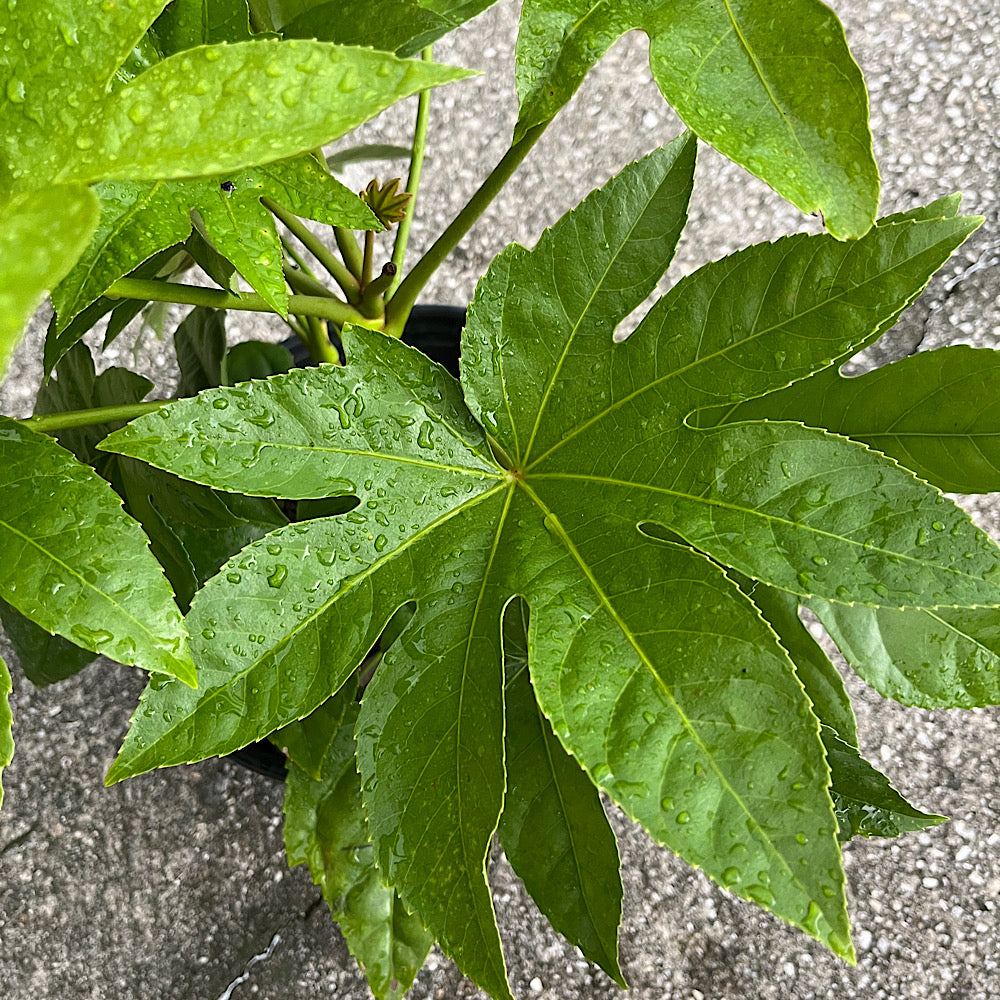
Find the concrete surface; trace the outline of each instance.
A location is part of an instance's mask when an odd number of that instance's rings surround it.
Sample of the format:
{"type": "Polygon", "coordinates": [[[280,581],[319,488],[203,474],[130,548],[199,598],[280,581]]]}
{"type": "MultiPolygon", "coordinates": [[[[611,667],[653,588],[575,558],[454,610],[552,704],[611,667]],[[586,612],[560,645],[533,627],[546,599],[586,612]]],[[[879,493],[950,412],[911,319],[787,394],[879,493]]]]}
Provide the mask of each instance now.
{"type": "MultiPolygon", "coordinates": [[[[281,847],[280,788],[225,761],[151,774],[106,791],[101,785],[143,681],[138,673],[103,661],[57,690],[35,691],[14,668],[16,760],[3,777],[7,795],[0,821],[0,999],[9,1000],[309,1000],[326,996],[358,1000],[368,993],[304,869],[287,872],[281,847]]],[[[953,816],[951,824],[894,842],[853,842],[845,851],[859,963],[852,969],[770,916],[726,895],[619,820],[627,897],[622,958],[637,1000],[842,1000],[991,1000],[1000,996],[1000,710],[929,712],[900,709],[853,682],[864,750],[917,805],[953,816]]],[[[988,221],[892,334],[892,351],[959,342],[995,347],[1000,333],[1000,139],[1000,9],[994,0],[837,0],[852,47],[868,78],[886,214],[959,189],[988,221]]],[[[531,244],[544,226],[631,159],[672,138],[678,126],[649,81],[642,35],[616,45],[520,171],[508,195],[489,212],[428,290],[427,301],[466,303],[491,257],[513,238],[531,244]]],[[[514,118],[511,57],[518,4],[504,0],[476,24],[439,46],[438,59],[483,68],[484,76],[437,95],[415,250],[442,228],[504,150],[514,118]]],[[[672,277],[740,246],[814,225],[747,175],[704,150],[688,230],[672,277]]],[[[611,1000],[624,994],[547,929],[505,864],[498,861],[493,877],[515,992],[542,1000],[611,1000]]],[[[411,993],[418,999],[482,997],[437,951],[411,993]]],[[[4,412],[23,416],[38,380],[37,336],[19,354],[3,394],[4,412]]],[[[398,139],[411,119],[408,109],[388,114],[364,131],[369,138],[398,139]]],[[[140,346],[169,387],[169,347],[148,338],[140,346]]],[[[987,498],[972,505],[983,525],[1000,534],[998,507],[987,498]]],[[[112,357],[126,364],[132,347],[125,336],[112,357]]]]}

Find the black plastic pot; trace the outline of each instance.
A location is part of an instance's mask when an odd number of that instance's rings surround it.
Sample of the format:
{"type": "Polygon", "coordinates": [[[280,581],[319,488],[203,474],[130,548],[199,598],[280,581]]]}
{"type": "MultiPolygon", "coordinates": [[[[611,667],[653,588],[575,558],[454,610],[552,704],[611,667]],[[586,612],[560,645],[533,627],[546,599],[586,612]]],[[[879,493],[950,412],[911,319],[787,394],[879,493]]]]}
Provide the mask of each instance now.
{"type": "MultiPolygon", "coordinates": [[[[414,306],[401,339],[406,343],[420,350],[432,360],[440,364],[457,378],[461,332],[465,324],[466,310],[462,307],[438,305],[414,306]]],[[[264,740],[249,745],[228,755],[230,759],[253,771],[279,781],[286,779],[286,758],[270,741],[264,740]]],[[[308,367],[314,364],[302,342],[295,337],[283,343],[291,353],[296,367],[308,367]]]]}

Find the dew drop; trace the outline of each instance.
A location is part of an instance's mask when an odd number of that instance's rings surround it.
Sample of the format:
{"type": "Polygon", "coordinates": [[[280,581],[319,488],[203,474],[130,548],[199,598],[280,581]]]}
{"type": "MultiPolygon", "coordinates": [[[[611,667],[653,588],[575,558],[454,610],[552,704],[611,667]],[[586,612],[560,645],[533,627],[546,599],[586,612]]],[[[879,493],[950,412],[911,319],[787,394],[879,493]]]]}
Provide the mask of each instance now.
{"type": "Polygon", "coordinates": [[[691,821],[691,817],[690,813],[686,811],[683,811],[678,814],[676,818],[676,822],[680,825],[686,825],[691,821]]]}
{"type": "Polygon", "coordinates": [[[200,451],[201,458],[206,464],[214,467],[217,465],[218,457],[216,449],[211,446],[206,446],[200,451]]]}
{"type": "Polygon", "coordinates": [[[388,542],[387,538],[384,534],[380,534],[375,538],[374,545],[377,552],[380,552],[384,550],[388,542]]]}
{"type": "Polygon", "coordinates": [[[228,399],[220,397],[215,399],[212,404],[215,409],[222,410],[228,408],[229,404],[228,399]]]}
{"type": "Polygon", "coordinates": [[[268,577],[268,583],[271,588],[280,588],[287,578],[288,574],[287,566],[278,563],[268,577]]]}

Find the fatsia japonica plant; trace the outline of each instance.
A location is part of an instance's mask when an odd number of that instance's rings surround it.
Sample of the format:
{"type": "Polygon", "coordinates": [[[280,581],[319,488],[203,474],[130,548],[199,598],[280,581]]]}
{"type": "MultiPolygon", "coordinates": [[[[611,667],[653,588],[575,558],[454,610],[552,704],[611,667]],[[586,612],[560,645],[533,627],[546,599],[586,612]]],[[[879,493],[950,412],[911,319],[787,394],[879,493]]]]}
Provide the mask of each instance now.
{"type": "MultiPolygon", "coordinates": [[[[285,840],[291,864],[306,862],[378,998],[405,993],[435,942],[493,998],[511,997],[486,874],[494,837],[552,925],[618,983],[622,885],[607,801],[730,892],[759,904],[853,961],[840,844],[853,837],[894,836],[942,821],[911,806],[863,756],[843,679],[799,615],[813,611],[855,671],[883,695],[926,708],[1000,703],[1000,549],[943,493],[998,490],[995,395],[1000,369],[993,351],[945,347],[848,379],[841,365],[880,338],[981,220],[959,215],[959,196],[875,221],[878,197],[864,85],[834,14],[819,2],[524,0],[516,57],[520,113],[509,152],[434,245],[403,277],[406,241],[423,160],[430,89],[469,75],[432,62],[429,44],[490,6],[490,0],[174,0],[56,1],[1,9],[0,346],[6,360],[44,290],[53,303],[34,418],[0,418],[0,614],[26,679],[40,685],[71,676],[101,653],[152,675],[107,782],[229,753],[268,738],[286,754],[285,840]],[[526,248],[507,246],[480,281],[461,336],[459,379],[400,338],[424,284],[498,192],[594,63],[617,37],[635,27],[649,35],[651,75],[688,130],[620,172],[526,248]],[[828,231],[748,247],[676,281],[623,339],[614,334],[655,293],[683,232],[700,138],[746,167],[803,210],[822,214],[828,231]],[[408,177],[352,193],[336,179],[321,147],[409,95],[419,95],[408,177]],[[106,345],[151,302],[193,305],[174,332],[179,372],[175,397],[144,400],[156,386],[140,373],[97,366],[83,337],[100,323],[106,345]],[[267,312],[283,319],[319,364],[295,369],[285,347],[248,341],[226,349],[226,311],[267,312]],[[396,230],[391,261],[377,259],[375,232],[396,230]]],[[[10,675],[1,670],[0,760],[11,761],[10,675]]]]}

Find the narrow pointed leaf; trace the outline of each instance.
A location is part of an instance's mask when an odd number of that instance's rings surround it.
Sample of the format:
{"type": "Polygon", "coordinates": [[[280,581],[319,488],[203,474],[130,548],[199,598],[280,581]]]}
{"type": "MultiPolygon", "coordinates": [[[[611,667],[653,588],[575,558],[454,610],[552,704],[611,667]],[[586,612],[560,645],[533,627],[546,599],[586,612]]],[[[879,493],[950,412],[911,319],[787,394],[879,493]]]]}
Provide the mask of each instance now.
{"type": "Polygon", "coordinates": [[[54,635],[32,622],[5,601],[0,600],[0,622],[15,652],[22,671],[35,686],[40,688],[74,676],[96,659],[94,653],[79,646],[60,636],[54,635]]]}
{"type": "Polygon", "coordinates": [[[506,856],[540,910],[545,914],[552,926],[623,987],[627,987],[618,960],[618,933],[621,916],[622,890],[616,841],[607,819],[596,788],[578,764],[559,743],[539,708],[526,669],[520,669],[505,685],[507,789],[498,833],[506,856]]]}
{"type": "Polygon", "coordinates": [[[486,873],[487,853],[500,816],[504,785],[504,721],[503,668],[499,641],[503,608],[509,593],[501,572],[506,544],[502,540],[511,493],[507,491],[457,516],[449,534],[439,533],[424,546],[423,593],[412,621],[382,661],[365,692],[357,728],[358,760],[378,867],[462,971],[497,1000],[511,999],[486,873]]]}
{"type": "Polygon", "coordinates": [[[559,497],[560,516],[545,515],[563,553],[536,587],[547,597],[533,602],[530,635],[535,690],[556,732],[596,782],[657,839],[730,890],[801,926],[844,957],[852,956],[833,810],[827,790],[829,775],[816,719],[790,661],[752,606],[715,566],[682,546],[646,540],[629,525],[606,516],[596,521],[586,499],[559,497]]]}
{"type": "Polygon", "coordinates": [[[896,837],[903,833],[922,830],[945,821],[943,816],[925,813],[909,804],[892,786],[888,779],[861,757],[857,749],[841,740],[829,730],[824,730],[823,736],[832,773],[832,793],[841,841],[846,841],[856,836],[869,837],[896,837]]]}
{"type": "Polygon", "coordinates": [[[90,182],[106,177],[139,180],[222,174],[254,162],[263,164],[310,150],[338,138],[402,98],[419,91],[470,75],[467,71],[421,62],[400,60],[388,54],[319,42],[263,40],[200,48],[176,54],[155,65],[106,100],[91,148],[65,167],[65,178],[90,182]],[[175,101],[168,130],[157,110],[165,101],[175,101]]]}
{"type": "Polygon", "coordinates": [[[0,532],[6,557],[0,576],[0,596],[41,627],[113,659],[195,683],[195,672],[187,646],[187,637],[169,587],[138,525],[121,510],[120,500],[103,480],[48,438],[5,418],[0,421],[0,464],[4,479],[0,505],[0,532]]]}
{"type": "Polygon", "coordinates": [[[46,291],[52,289],[64,278],[88,244],[98,223],[99,205],[93,194],[82,185],[61,185],[24,195],[5,205],[3,221],[0,225],[0,271],[4,276],[0,294],[0,377],[6,370],[7,364],[30,316],[46,291]]]}
{"type": "MultiPolygon", "coordinates": [[[[5,662],[0,658],[0,772],[10,764],[13,758],[14,746],[12,735],[12,716],[9,703],[9,696],[12,690],[11,677],[5,662]]],[[[3,790],[2,783],[0,783],[0,806],[2,806],[3,798],[3,790]]]]}
{"type": "Polygon", "coordinates": [[[856,377],[844,378],[835,365],[783,390],[739,406],[729,414],[728,420],[761,419],[796,420],[860,440],[893,458],[945,492],[982,493],[1000,491],[1000,358],[995,351],[961,346],[954,346],[917,354],[856,377]]]}
{"type": "Polygon", "coordinates": [[[799,602],[798,598],[754,581],[745,586],[742,579],[737,581],[753,602],[763,617],[775,631],[782,646],[788,652],[818,718],[846,744],[856,747],[858,740],[856,719],[841,675],[803,623],[798,614],[799,602]]]}
{"type": "Polygon", "coordinates": [[[517,49],[517,86],[521,107],[515,140],[536,124],[550,120],[572,95],[587,72],[617,38],[630,29],[642,29],[650,38],[650,68],[660,90],[690,128],[728,157],[755,173],[805,212],[823,212],[830,232],[843,239],[860,237],[872,226],[878,204],[879,179],[871,148],[865,82],[848,49],[843,30],[832,11],[815,0],[789,0],[779,7],[759,0],[727,0],[709,5],[692,0],[642,0],[627,5],[603,0],[525,0],[517,49]]]}
{"type": "Polygon", "coordinates": [[[879,692],[904,704],[930,708],[975,707],[1000,704],[1000,608],[950,608],[897,610],[865,608],[811,600],[807,605],[815,612],[853,669],[879,692]]]}
{"type": "Polygon", "coordinates": [[[377,1000],[403,997],[424,964],[434,938],[406,911],[394,890],[383,885],[374,861],[355,757],[354,727],[358,712],[357,704],[341,698],[339,724],[332,727],[330,744],[322,759],[322,780],[316,780],[295,766],[289,770],[284,803],[284,835],[289,864],[307,863],[312,874],[377,1000]]]}

